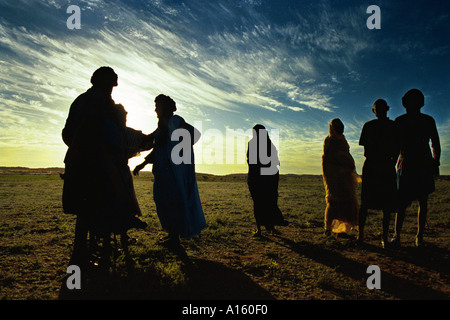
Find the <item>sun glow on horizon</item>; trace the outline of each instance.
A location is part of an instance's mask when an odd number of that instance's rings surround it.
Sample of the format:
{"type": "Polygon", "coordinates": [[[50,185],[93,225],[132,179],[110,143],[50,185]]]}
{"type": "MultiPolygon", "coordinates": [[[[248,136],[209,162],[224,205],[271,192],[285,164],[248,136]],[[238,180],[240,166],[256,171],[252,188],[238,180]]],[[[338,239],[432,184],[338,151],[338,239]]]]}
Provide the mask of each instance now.
{"type": "MultiPolygon", "coordinates": [[[[80,30],[69,30],[65,24],[67,17],[63,1],[0,1],[0,133],[0,166],[61,167],[67,147],[60,137],[73,100],[90,87],[89,79],[93,71],[102,66],[111,66],[118,75],[118,86],[114,88],[112,96],[116,103],[122,103],[128,113],[127,125],[148,135],[158,127],[153,100],[160,93],[171,96],[177,103],[177,114],[193,125],[201,121],[203,147],[195,146],[197,171],[211,174],[247,173],[245,157],[246,142],[236,141],[240,149],[226,150],[232,143],[226,139],[227,129],[248,131],[257,123],[280,130],[279,144],[280,174],[321,174],[322,146],[330,119],[339,118],[345,123],[346,135],[359,170],[364,159],[363,150],[358,144],[362,126],[374,117],[370,107],[377,98],[384,98],[390,105],[389,118],[394,119],[405,111],[401,104],[402,94],[414,86],[422,89],[428,102],[423,112],[435,117],[442,144],[441,174],[450,174],[450,125],[447,96],[450,73],[442,71],[448,60],[448,11],[442,10],[446,5],[434,6],[416,0],[408,8],[396,2],[385,2],[381,8],[386,22],[380,30],[368,30],[365,23],[366,12],[363,4],[340,4],[327,0],[321,2],[222,0],[208,2],[182,1],[114,2],[79,0],[82,19],[80,30]],[[215,130],[223,136],[222,141],[209,141],[208,130],[215,130]],[[411,24],[408,17],[419,12],[424,17],[411,24]],[[232,163],[226,163],[227,154],[237,159],[232,163]]],[[[143,161],[143,156],[130,159],[130,168],[143,161]]]]}

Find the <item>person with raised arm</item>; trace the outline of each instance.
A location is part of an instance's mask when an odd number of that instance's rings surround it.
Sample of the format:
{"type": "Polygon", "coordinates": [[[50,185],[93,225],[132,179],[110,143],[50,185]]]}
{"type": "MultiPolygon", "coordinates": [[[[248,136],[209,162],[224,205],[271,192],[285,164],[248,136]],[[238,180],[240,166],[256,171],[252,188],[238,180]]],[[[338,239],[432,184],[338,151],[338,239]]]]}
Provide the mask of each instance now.
{"type": "Polygon", "coordinates": [[[197,183],[195,169],[193,146],[200,137],[199,131],[189,124],[182,117],[173,114],[177,110],[175,101],[168,96],[161,94],[155,98],[155,109],[158,119],[158,129],[152,133],[155,141],[153,151],[146,157],[145,161],[136,167],[133,172],[136,176],[149,162],[153,164],[152,170],[154,177],[153,194],[157,212],[162,228],[169,233],[163,243],[170,246],[180,246],[180,237],[187,238],[198,236],[206,226],[206,222],[200,199],[197,183]]]}

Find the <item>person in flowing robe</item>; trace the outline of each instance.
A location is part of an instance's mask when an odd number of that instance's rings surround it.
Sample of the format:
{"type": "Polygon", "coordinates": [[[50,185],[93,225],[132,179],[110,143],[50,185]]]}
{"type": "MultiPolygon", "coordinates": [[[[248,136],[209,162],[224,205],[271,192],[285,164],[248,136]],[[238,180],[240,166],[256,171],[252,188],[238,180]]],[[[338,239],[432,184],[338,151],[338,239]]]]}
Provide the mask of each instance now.
{"type": "Polygon", "coordinates": [[[87,250],[87,238],[89,231],[93,232],[93,226],[99,222],[104,200],[104,186],[105,176],[97,171],[105,161],[105,154],[102,149],[104,123],[113,110],[115,104],[111,96],[113,87],[117,86],[117,75],[111,67],[101,67],[94,72],[91,78],[92,87],[75,99],[70,108],[68,117],[62,132],[63,141],[68,147],[64,161],[65,165],[64,180],[62,200],[64,213],[77,215],[75,233],[74,248],[72,258],[76,260],[86,258],[87,250]]]}
{"type": "Polygon", "coordinates": [[[67,214],[73,214],[77,216],[75,230],[74,248],[71,260],[73,264],[84,264],[89,257],[88,244],[88,233],[92,238],[103,235],[112,229],[104,224],[108,215],[108,204],[112,198],[107,194],[111,178],[106,166],[113,167],[109,164],[113,161],[109,145],[116,143],[120,144],[119,140],[115,140],[108,136],[108,127],[115,121],[116,105],[111,96],[112,90],[117,85],[118,76],[111,67],[100,67],[92,74],[91,81],[92,87],[77,97],[71,105],[68,117],[62,132],[62,139],[68,147],[64,161],[66,170],[62,176],[64,180],[62,197],[63,211],[67,214]]]}
{"type": "Polygon", "coordinates": [[[394,119],[399,131],[400,147],[400,155],[397,166],[399,201],[400,201],[399,208],[396,217],[394,237],[392,243],[398,247],[400,244],[400,236],[406,209],[411,205],[413,201],[418,200],[419,205],[418,214],[418,228],[415,241],[416,246],[420,247],[424,245],[423,239],[428,209],[428,196],[435,191],[435,185],[434,178],[439,175],[439,170],[441,150],[439,135],[437,130],[435,121],[431,116],[421,113],[421,109],[425,103],[425,99],[423,93],[417,89],[410,89],[402,98],[402,103],[406,110],[406,114],[400,116],[394,119]]]}
{"type": "Polygon", "coordinates": [[[254,207],[254,215],[256,222],[257,230],[253,236],[262,236],[262,225],[271,233],[278,233],[274,226],[283,226],[287,225],[282,213],[278,205],[278,195],[279,173],[278,167],[279,161],[277,151],[270,138],[267,131],[263,125],[258,124],[253,127],[253,138],[248,142],[247,155],[248,171],[247,182],[254,207]],[[261,168],[268,168],[272,166],[277,169],[265,175],[261,168]],[[261,156],[260,152],[264,153],[262,157],[270,159],[268,163],[261,162],[261,156]],[[261,149],[260,143],[265,143],[267,147],[261,149]],[[251,154],[255,160],[253,162],[251,154]],[[261,136],[264,135],[265,139],[261,136]]]}
{"type": "Polygon", "coordinates": [[[325,234],[330,235],[332,231],[337,234],[341,233],[345,233],[353,229],[357,229],[358,223],[358,202],[356,193],[356,189],[358,181],[358,176],[355,169],[355,162],[349,151],[349,146],[344,135],[344,126],[340,119],[333,119],[329,125],[329,135],[325,138],[323,146],[322,166],[324,186],[326,191],[326,205],[324,222],[325,234]]]}
{"type": "Polygon", "coordinates": [[[128,162],[129,159],[139,155],[141,151],[147,150],[152,148],[153,137],[151,135],[147,136],[140,131],[127,127],[126,122],[127,113],[122,104],[116,104],[111,117],[105,123],[105,135],[106,151],[108,155],[107,159],[102,168],[106,176],[105,189],[106,198],[105,207],[103,211],[103,217],[96,228],[102,230],[105,235],[112,233],[121,235],[122,244],[126,245],[127,235],[128,230],[134,228],[145,229],[146,223],[139,219],[142,215],[136,196],[132,177],[128,162]]]}
{"type": "Polygon", "coordinates": [[[199,131],[189,124],[182,117],[173,114],[176,110],[176,103],[168,96],[161,94],[155,98],[155,109],[158,119],[158,128],[152,133],[155,141],[153,151],[146,157],[145,161],[136,167],[133,172],[137,175],[149,162],[153,164],[152,170],[154,177],[153,193],[157,214],[162,227],[169,233],[164,243],[170,245],[180,245],[180,237],[189,238],[200,235],[201,231],[206,227],[206,221],[201,203],[196,179],[193,146],[198,140],[200,136],[199,131]]]}
{"type": "Polygon", "coordinates": [[[382,236],[381,243],[382,247],[388,246],[388,238],[390,219],[391,214],[396,212],[398,203],[397,198],[397,179],[395,166],[399,155],[397,134],[394,121],[390,120],[387,116],[389,107],[386,101],[382,99],[377,99],[374,104],[372,110],[377,118],[365,123],[362,129],[359,144],[364,146],[364,154],[366,159],[363,166],[362,173],[361,204],[359,215],[359,226],[358,243],[364,243],[364,230],[367,214],[369,209],[378,210],[382,210],[383,214],[382,223],[382,236]]]}

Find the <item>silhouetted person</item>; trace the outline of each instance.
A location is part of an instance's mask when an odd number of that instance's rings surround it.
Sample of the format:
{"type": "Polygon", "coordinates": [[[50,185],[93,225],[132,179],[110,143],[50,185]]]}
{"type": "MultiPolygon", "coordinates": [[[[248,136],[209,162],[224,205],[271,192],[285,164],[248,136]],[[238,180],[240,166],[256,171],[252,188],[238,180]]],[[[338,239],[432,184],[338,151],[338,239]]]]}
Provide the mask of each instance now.
{"type": "Polygon", "coordinates": [[[102,130],[104,122],[114,108],[114,102],[111,96],[113,87],[117,85],[118,78],[113,69],[106,67],[101,67],[94,72],[91,78],[92,87],[84,93],[77,97],[71,106],[65,126],[62,132],[62,137],[68,148],[65,158],[65,166],[63,196],[63,208],[65,213],[77,215],[73,256],[75,260],[86,257],[87,252],[87,237],[90,227],[98,220],[103,198],[103,176],[97,172],[104,162],[104,158],[101,147],[103,134],[102,130]]]}
{"type": "Polygon", "coordinates": [[[418,229],[415,242],[416,246],[422,246],[426,219],[428,210],[427,205],[429,194],[435,191],[435,186],[434,177],[439,175],[440,156],[441,152],[439,137],[434,119],[431,116],[421,113],[420,110],[424,105],[424,95],[420,90],[412,89],[405,94],[402,99],[402,103],[406,110],[406,114],[398,117],[395,121],[399,131],[400,155],[397,167],[397,171],[399,180],[399,198],[400,202],[395,225],[395,235],[393,240],[393,244],[400,245],[400,236],[403,222],[406,210],[414,200],[418,200],[419,204],[418,217],[418,229]],[[432,149],[430,149],[430,140],[432,149]]]}
{"type": "Polygon", "coordinates": [[[187,238],[197,236],[207,226],[200,200],[195,172],[193,145],[198,139],[200,135],[199,131],[189,124],[181,117],[173,114],[176,110],[176,103],[168,96],[160,94],[155,99],[155,111],[159,120],[157,129],[153,134],[155,141],[153,150],[143,163],[137,166],[133,172],[137,175],[148,163],[153,163],[152,171],[154,176],[153,194],[157,212],[162,228],[169,233],[165,243],[169,245],[179,245],[180,237],[187,238]]]}
{"type": "Polygon", "coordinates": [[[356,193],[356,189],[358,178],[355,169],[355,163],[353,158],[350,153],[350,149],[344,134],[344,125],[340,119],[333,119],[329,125],[329,135],[324,139],[322,162],[323,177],[326,194],[326,200],[327,206],[325,212],[324,224],[325,230],[325,235],[329,235],[333,232],[338,234],[347,232],[358,226],[358,203],[356,193]]]}
{"type": "Polygon", "coordinates": [[[278,194],[279,172],[277,168],[275,172],[264,173],[263,168],[275,167],[279,165],[279,161],[276,149],[271,140],[264,126],[258,124],[253,127],[253,138],[249,141],[247,150],[248,176],[248,185],[254,206],[254,216],[256,221],[257,229],[255,236],[261,236],[261,227],[263,226],[269,231],[276,234],[275,226],[283,226],[287,224],[278,205],[278,194]],[[268,162],[262,160],[262,158],[267,158],[268,162]],[[271,163],[273,161],[276,163],[271,163]]]}
{"type": "Polygon", "coordinates": [[[106,200],[103,210],[103,216],[100,221],[101,229],[105,231],[106,240],[109,241],[108,233],[121,234],[122,244],[127,245],[127,231],[132,228],[146,228],[146,223],[137,218],[142,215],[135,193],[132,176],[128,164],[128,160],[133,157],[139,155],[141,151],[147,150],[153,147],[153,137],[145,135],[140,131],[127,127],[126,124],[127,113],[125,109],[121,104],[116,104],[111,119],[107,119],[105,125],[105,151],[106,155],[102,170],[106,173],[107,177],[105,185],[105,192],[106,200]]]}
{"type": "Polygon", "coordinates": [[[388,243],[388,233],[391,213],[396,212],[397,206],[397,179],[395,167],[399,153],[395,123],[387,117],[389,107],[385,100],[380,99],[374,102],[372,110],[377,119],[372,120],[364,124],[359,141],[360,145],[364,146],[364,154],[366,158],[363,166],[362,175],[361,204],[359,215],[359,234],[358,239],[361,244],[364,239],[364,228],[368,209],[383,210],[382,227],[382,238],[381,242],[383,247],[388,243]]]}
{"type": "MultiPolygon", "coordinates": [[[[111,137],[108,134],[108,127],[117,120],[116,106],[111,96],[113,87],[117,86],[118,76],[111,67],[101,67],[93,73],[91,79],[92,87],[75,99],[71,106],[65,126],[62,132],[62,137],[68,148],[64,161],[65,167],[63,193],[63,209],[65,213],[77,215],[75,231],[74,251],[72,257],[73,263],[84,263],[88,257],[87,244],[87,234],[97,235],[104,235],[110,231],[109,226],[103,224],[108,213],[107,206],[109,200],[107,187],[111,182],[111,173],[105,168],[116,168],[111,163],[115,161],[111,154],[111,144],[118,143],[119,134],[111,137]]],[[[112,182],[118,183],[116,179],[112,182]]]]}

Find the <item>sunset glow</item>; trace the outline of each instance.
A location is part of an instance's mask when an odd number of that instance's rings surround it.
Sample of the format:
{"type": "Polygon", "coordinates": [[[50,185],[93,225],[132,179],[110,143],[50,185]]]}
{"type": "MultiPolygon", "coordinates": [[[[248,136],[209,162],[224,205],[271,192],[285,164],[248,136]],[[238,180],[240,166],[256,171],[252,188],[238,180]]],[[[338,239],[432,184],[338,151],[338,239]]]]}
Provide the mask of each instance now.
{"type": "MultiPolygon", "coordinates": [[[[371,111],[374,100],[384,98],[391,107],[388,116],[393,119],[404,113],[400,98],[409,89],[418,88],[424,92],[426,101],[423,111],[436,119],[442,145],[441,174],[450,174],[448,93],[450,88],[450,40],[449,23],[450,4],[444,1],[378,1],[381,11],[381,29],[371,30],[366,27],[368,2],[342,1],[235,0],[201,1],[101,1],[87,0],[70,3],[66,1],[8,1],[0,0],[0,166],[62,167],[66,148],[60,136],[72,101],[90,87],[89,79],[93,71],[100,66],[111,66],[119,76],[119,85],[112,91],[115,102],[123,104],[128,112],[128,126],[149,133],[156,129],[157,121],[154,109],[154,98],[161,93],[171,96],[177,103],[177,114],[192,124],[201,124],[204,141],[196,149],[196,157],[203,156],[197,166],[197,172],[220,174],[246,173],[245,150],[250,135],[230,141],[226,129],[246,132],[259,122],[271,130],[279,130],[280,173],[285,174],[321,174],[322,145],[331,119],[340,118],[345,125],[345,133],[360,174],[364,156],[358,142],[363,124],[375,117],[371,111]],[[81,29],[69,30],[66,25],[68,4],[78,5],[81,10],[81,29]],[[223,160],[228,150],[234,152],[235,163],[212,163],[216,152],[223,151],[223,160]],[[214,131],[223,138],[214,140],[210,137],[214,131]],[[238,141],[244,145],[229,147],[238,141]]],[[[144,154],[130,161],[130,168],[142,161],[144,154]]]]}

